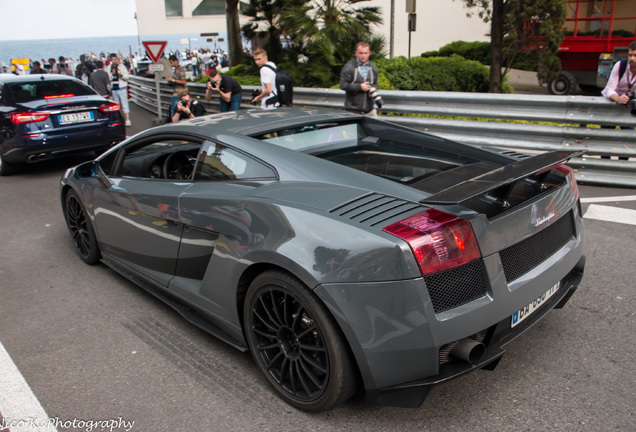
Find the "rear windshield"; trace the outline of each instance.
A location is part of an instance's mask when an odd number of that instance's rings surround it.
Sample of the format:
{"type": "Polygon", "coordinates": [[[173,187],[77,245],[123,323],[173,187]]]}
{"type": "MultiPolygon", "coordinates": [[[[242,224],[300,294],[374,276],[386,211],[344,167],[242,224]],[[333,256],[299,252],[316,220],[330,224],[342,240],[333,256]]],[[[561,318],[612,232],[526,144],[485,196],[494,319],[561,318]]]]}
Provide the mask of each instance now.
{"type": "Polygon", "coordinates": [[[386,123],[362,122],[327,122],[291,127],[254,137],[263,141],[287,148],[308,153],[320,158],[401,183],[409,184],[473,161],[443,148],[448,146],[444,141],[436,137],[396,127],[386,123]]]}
{"type": "Polygon", "coordinates": [[[39,81],[14,83],[9,84],[9,89],[17,103],[20,103],[43,99],[53,99],[63,97],[93,95],[97,94],[92,89],[80,81],[70,80],[43,80],[39,81]]]}
{"type": "Polygon", "coordinates": [[[325,123],[321,124],[313,124],[290,128],[269,133],[255,138],[294,150],[305,151],[318,147],[323,147],[330,144],[337,144],[348,143],[351,145],[356,145],[358,141],[366,136],[360,124],[354,123],[344,124],[338,123],[325,123]]]}

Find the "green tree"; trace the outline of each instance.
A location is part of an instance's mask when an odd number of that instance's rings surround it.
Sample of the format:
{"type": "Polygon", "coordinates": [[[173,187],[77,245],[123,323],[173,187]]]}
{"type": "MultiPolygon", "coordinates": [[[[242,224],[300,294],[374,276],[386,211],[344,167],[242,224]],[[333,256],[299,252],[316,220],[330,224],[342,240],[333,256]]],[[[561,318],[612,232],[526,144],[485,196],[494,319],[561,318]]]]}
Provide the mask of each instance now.
{"type": "Polygon", "coordinates": [[[562,28],[566,17],[566,0],[535,0],[531,2],[526,0],[463,0],[469,9],[477,8],[479,16],[486,22],[491,22],[490,83],[490,92],[500,93],[502,89],[502,66],[506,74],[520,53],[534,57],[539,65],[538,77],[541,82],[548,81],[557,75],[560,69],[560,62],[557,56],[558,48],[563,38],[563,32],[562,28]],[[504,36],[511,42],[504,47],[504,36]]]}
{"type": "Polygon", "coordinates": [[[253,47],[257,46],[266,48],[269,59],[277,63],[281,61],[283,57],[283,41],[285,37],[282,30],[284,26],[280,21],[283,11],[287,8],[303,2],[300,0],[249,0],[243,11],[243,15],[249,17],[248,22],[242,26],[242,32],[245,37],[252,42],[253,47]]]}
{"type": "Polygon", "coordinates": [[[289,35],[291,41],[313,60],[315,58],[319,61],[326,61],[331,65],[340,65],[352,58],[357,42],[364,41],[370,42],[372,38],[371,24],[382,24],[381,8],[376,6],[360,6],[369,0],[305,0],[300,4],[287,8],[284,12],[282,18],[285,33],[289,35]]]}
{"type": "Polygon", "coordinates": [[[251,0],[244,14],[250,17],[249,22],[242,27],[243,35],[253,41],[253,45],[265,47],[271,60],[284,65],[293,75],[297,85],[329,87],[338,82],[340,70],[345,63],[354,57],[355,45],[361,41],[369,42],[374,58],[384,56],[384,38],[373,36],[371,26],[382,22],[381,8],[373,6],[362,6],[370,0],[251,0]]]}

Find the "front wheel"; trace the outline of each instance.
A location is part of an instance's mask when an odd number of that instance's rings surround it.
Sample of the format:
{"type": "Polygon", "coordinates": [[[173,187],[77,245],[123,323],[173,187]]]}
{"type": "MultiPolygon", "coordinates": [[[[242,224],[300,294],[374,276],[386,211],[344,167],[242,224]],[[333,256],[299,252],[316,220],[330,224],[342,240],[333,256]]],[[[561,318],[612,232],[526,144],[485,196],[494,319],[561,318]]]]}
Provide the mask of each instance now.
{"type": "Polygon", "coordinates": [[[244,316],[248,345],[257,364],[277,393],[290,404],[305,411],[318,412],[327,410],[352,396],[356,386],[356,376],[350,351],[328,310],[309,289],[291,275],[276,270],[260,274],[250,285],[245,299],[244,316]]]}
{"type": "Polygon", "coordinates": [[[100,261],[101,256],[95,233],[92,226],[91,222],[79,197],[75,191],[71,190],[67,193],[65,200],[65,219],[70,233],[74,242],[77,253],[84,262],[88,264],[95,264],[100,261]]]}

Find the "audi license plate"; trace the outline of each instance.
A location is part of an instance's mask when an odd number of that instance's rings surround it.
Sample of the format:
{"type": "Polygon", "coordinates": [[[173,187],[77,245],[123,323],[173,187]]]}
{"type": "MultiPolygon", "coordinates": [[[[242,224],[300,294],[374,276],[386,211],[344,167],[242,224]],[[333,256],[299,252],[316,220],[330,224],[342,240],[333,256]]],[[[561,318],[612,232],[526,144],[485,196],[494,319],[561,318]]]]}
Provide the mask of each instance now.
{"type": "Polygon", "coordinates": [[[560,286],[560,282],[558,282],[539,297],[523,308],[516,312],[512,316],[511,323],[511,327],[514,327],[523,321],[527,318],[537,310],[550,298],[557,292],[560,286]]]}
{"type": "Polygon", "coordinates": [[[60,124],[67,124],[85,122],[89,122],[94,120],[93,112],[89,111],[87,112],[71,113],[59,115],[59,120],[60,124]]]}

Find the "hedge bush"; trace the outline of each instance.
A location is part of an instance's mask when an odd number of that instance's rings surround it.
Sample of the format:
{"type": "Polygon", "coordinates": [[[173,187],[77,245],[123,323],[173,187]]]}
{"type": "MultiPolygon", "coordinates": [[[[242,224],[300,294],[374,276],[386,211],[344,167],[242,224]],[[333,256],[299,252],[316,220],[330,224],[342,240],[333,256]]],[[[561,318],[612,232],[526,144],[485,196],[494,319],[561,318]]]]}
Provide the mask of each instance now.
{"type": "Polygon", "coordinates": [[[452,42],[442,47],[437,51],[429,51],[421,54],[421,57],[451,57],[453,54],[458,55],[468,60],[473,60],[485,65],[490,64],[490,42],[481,42],[477,41],[471,42],[460,41],[452,42]]]}
{"type": "MultiPolygon", "coordinates": [[[[416,57],[409,59],[399,57],[389,60],[379,60],[377,64],[380,72],[380,76],[385,75],[390,85],[386,89],[424,91],[489,92],[489,69],[477,61],[468,60],[456,55],[448,57],[432,57],[428,58],[416,57]]],[[[504,92],[513,93],[512,87],[504,82],[504,92]]]]}
{"type": "MultiPolygon", "coordinates": [[[[479,62],[484,65],[490,65],[490,42],[478,42],[454,41],[444,46],[437,51],[428,51],[421,54],[421,57],[427,58],[432,57],[449,57],[453,55],[458,55],[468,60],[474,60],[479,62]]],[[[511,68],[532,71],[537,71],[538,67],[536,59],[532,56],[525,52],[521,52],[516,55],[511,68]]],[[[505,36],[503,42],[504,48],[510,44],[510,38],[505,36]]]]}

